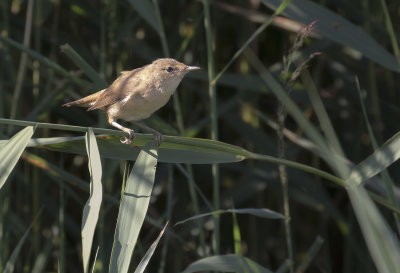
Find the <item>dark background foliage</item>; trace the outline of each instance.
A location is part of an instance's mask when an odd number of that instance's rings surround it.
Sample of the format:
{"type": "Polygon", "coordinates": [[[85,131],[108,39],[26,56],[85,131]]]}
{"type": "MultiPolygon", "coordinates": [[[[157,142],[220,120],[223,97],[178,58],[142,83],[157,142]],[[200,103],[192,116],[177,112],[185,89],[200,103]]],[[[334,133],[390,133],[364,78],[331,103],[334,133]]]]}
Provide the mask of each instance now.
{"type": "MultiPolygon", "coordinates": [[[[27,20],[28,1],[1,0],[0,28],[1,34],[23,44],[27,24],[31,24],[30,42],[25,45],[85,82],[80,85],[33,58],[27,57],[25,74],[20,78],[22,51],[0,42],[0,117],[62,124],[108,128],[103,113],[88,112],[80,108],[61,108],[62,104],[100,90],[99,83],[93,83],[60,47],[67,43],[110,84],[122,71],[134,69],[166,55],[154,21],[145,20],[142,13],[137,11],[141,1],[113,1],[35,0],[33,10],[33,18],[27,20]],[[20,94],[16,96],[18,84],[22,84],[20,94]]],[[[314,51],[323,53],[312,59],[305,73],[311,76],[317,88],[348,159],[357,164],[373,151],[362,112],[355,80],[356,75],[366,95],[365,105],[376,137],[380,145],[399,130],[399,85],[398,74],[366,58],[353,49],[338,44],[317,33],[315,37],[306,38],[304,46],[296,51],[291,72],[314,51]]],[[[55,272],[59,260],[65,261],[65,272],[81,272],[80,230],[82,209],[87,197],[86,192],[58,177],[23,155],[6,188],[1,192],[0,267],[4,265],[18,241],[41,207],[45,207],[18,259],[15,272],[31,272],[41,256],[44,260],[43,272],[55,272]]],[[[344,189],[322,179],[293,169],[288,169],[291,218],[295,262],[300,263],[318,235],[324,239],[323,245],[307,272],[376,272],[344,189]]],[[[183,135],[210,139],[210,97],[208,91],[206,31],[202,1],[158,1],[170,56],[188,64],[203,67],[202,71],[189,74],[177,89],[181,113],[176,111],[177,102],[172,100],[146,122],[168,135],[183,135]],[[176,121],[183,117],[183,132],[176,121]]],[[[275,121],[279,103],[252,68],[246,56],[242,54],[229,68],[217,84],[218,126],[219,140],[240,146],[254,152],[276,156],[278,142],[275,131],[265,120],[275,121]]],[[[248,160],[237,163],[220,165],[220,193],[218,202],[221,208],[266,208],[283,212],[282,190],[276,165],[248,160]]],[[[274,12],[257,0],[243,1],[211,1],[211,26],[216,72],[220,71],[249,37],[274,12]]],[[[166,245],[166,257],[159,247],[149,265],[148,272],[178,272],[199,258],[216,254],[212,242],[214,227],[212,218],[206,218],[200,226],[193,222],[172,228],[179,238],[170,235],[160,245],[166,245]]],[[[243,255],[275,271],[288,257],[283,221],[262,219],[249,215],[237,215],[241,233],[243,255]]],[[[159,163],[148,215],[160,223],[166,221],[168,206],[172,209],[170,224],[194,215],[196,210],[188,185],[188,179],[182,171],[186,166],[159,163]]],[[[345,18],[365,31],[382,46],[392,53],[392,45],[380,2],[368,0],[346,1],[314,1],[345,18]]],[[[282,79],[283,60],[293,46],[298,31],[289,31],[277,20],[250,43],[249,47],[277,78],[282,79]]],[[[93,248],[100,246],[96,272],[106,272],[119,205],[109,201],[104,201],[93,248]]],[[[31,149],[27,151],[34,153],[84,181],[89,181],[86,156],[31,149]]],[[[103,159],[103,176],[104,192],[119,200],[124,163],[116,160],[103,159]]],[[[293,141],[285,140],[286,158],[330,171],[323,161],[293,141]]],[[[209,165],[194,165],[193,180],[211,204],[213,196],[213,174],[209,165]]],[[[300,77],[293,85],[290,95],[302,109],[306,117],[318,125],[318,120],[305,91],[304,77],[300,77]]],[[[147,222],[143,227],[134,255],[131,268],[135,267],[160,230],[147,222]]],[[[221,254],[234,252],[232,215],[226,214],[220,217],[221,254]]],[[[386,1],[396,35],[400,27],[398,1],[386,1]]],[[[34,137],[66,136],[83,134],[38,128],[34,137]]],[[[298,137],[304,137],[303,133],[289,115],[285,124],[298,137]]],[[[2,138],[8,138],[21,128],[0,125],[2,138]]],[[[389,169],[394,182],[400,177],[397,163],[389,169]]],[[[210,210],[202,198],[198,196],[200,214],[210,210]]],[[[289,27],[302,27],[297,22],[288,20],[289,27]]],[[[391,213],[382,208],[382,213],[391,221],[391,213]]],[[[143,1],[153,8],[154,1],[143,1]]]]}

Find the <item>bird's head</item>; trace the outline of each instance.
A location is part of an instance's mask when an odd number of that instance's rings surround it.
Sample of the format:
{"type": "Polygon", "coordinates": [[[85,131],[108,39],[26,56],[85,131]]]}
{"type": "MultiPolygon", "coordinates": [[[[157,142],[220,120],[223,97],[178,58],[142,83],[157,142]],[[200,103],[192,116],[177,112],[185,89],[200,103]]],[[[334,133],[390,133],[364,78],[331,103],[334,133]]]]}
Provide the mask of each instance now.
{"type": "Polygon", "coordinates": [[[194,66],[189,66],[175,60],[171,58],[162,58],[154,61],[150,65],[151,70],[154,76],[159,78],[163,82],[172,84],[176,82],[177,86],[183,78],[188,72],[198,70],[201,68],[194,66]]]}

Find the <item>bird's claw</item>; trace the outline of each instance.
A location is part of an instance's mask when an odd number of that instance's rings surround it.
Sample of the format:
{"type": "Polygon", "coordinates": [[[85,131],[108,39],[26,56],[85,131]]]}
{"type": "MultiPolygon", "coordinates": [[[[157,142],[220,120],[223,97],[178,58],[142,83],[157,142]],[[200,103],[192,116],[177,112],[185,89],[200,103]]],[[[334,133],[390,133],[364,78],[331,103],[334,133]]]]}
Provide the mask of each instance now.
{"type": "Polygon", "coordinates": [[[122,144],[131,144],[132,140],[135,138],[135,134],[133,130],[130,130],[127,138],[126,136],[125,138],[120,140],[122,144]]]}
{"type": "Polygon", "coordinates": [[[163,136],[162,134],[158,132],[159,133],[156,133],[154,134],[157,141],[158,146],[160,146],[163,141],[163,136]]]}

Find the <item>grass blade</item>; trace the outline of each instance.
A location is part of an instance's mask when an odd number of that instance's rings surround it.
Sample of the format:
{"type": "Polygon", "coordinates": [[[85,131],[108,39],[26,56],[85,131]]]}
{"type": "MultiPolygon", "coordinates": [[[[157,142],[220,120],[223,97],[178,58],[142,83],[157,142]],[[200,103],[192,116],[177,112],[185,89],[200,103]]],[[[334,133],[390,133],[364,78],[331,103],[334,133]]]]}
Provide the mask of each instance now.
{"type": "Polygon", "coordinates": [[[114,242],[111,256],[109,272],[113,272],[124,273],[128,271],[133,251],[148,208],[149,203],[153,187],[157,161],[157,145],[154,141],[149,143],[142,149],[130,174],[127,180],[125,190],[121,201],[117,223],[114,238],[114,242]]]}
{"type": "Polygon", "coordinates": [[[83,210],[82,223],[81,236],[82,234],[82,249],[83,265],[85,273],[89,271],[89,263],[94,234],[98,219],[99,215],[100,208],[102,200],[102,184],[101,180],[102,174],[102,169],[99,151],[97,145],[95,136],[92,129],[90,127],[85,137],[86,139],[86,147],[89,160],[90,181],[90,196],[83,210]]]}
{"type": "Polygon", "coordinates": [[[168,221],[161,231],[158,237],[157,238],[150,247],[146,254],[141,261],[135,271],[135,273],[143,273],[146,268],[146,267],[156,248],[160,240],[163,235],[168,224],[168,221]]]}
{"type": "Polygon", "coordinates": [[[400,246],[397,238],[375,205],[369,197],[363,186],[360,185],[352,178],[347,181],[348,187],[346,188],[365,240],[372,258],[377,268],[379,273],[400,273],[400,246]]]}
{"type": "MultiPolygon", "coordinates": [[[[204,24],[206,36],[207,53],[208,73],[208,86],[210,102],[211,130],[211,139],[216,140],[218,139],[218,123],[217,100],[217,94],[216,85],[211,83],[215,75],[215,65],[213,47],[212,31],[210,11],[210,5],[209,0],[203,0],[204,14],[204,24]]],[[[219,167],[216,163],[212,165],[213,189],[213,201],[214,209],[218,210],[220,207],[220,172],[219,167]]],[[[213,241],[212,245],[213,245],[214,254],[220,254],[220,221],[218,216],[214,214],[214,222],[213,241]]]]}
{"type": "Polygon", "coordinates": [[[193,263],[186,268],[182,273],[186,273],[202,271],[217,271],[221,272],[254,273],[271,273],[273,272],[265,268],[253,261],[245,257],[236,255],[229,254],[227,255],[213,256],[201,259],[193,263]]]}
{"type": "Polygon", "coordinates": [[[174,226],[179,225],[189,221],[202,218],[208,216],[214,215],[218,215],[226,213],[247,214],[259,217],[273,219],[284,219],[285,217],[281,214],[277,212],[264,208],[248,208],[244,209],[236,209],[218,210],[210,212],[197,215],[178,222],[174,226]]]}
{"type": "Polygon", "coordinates": [[[6,180],[15,166],[22,153],[26,147],[33,134],[36,128],[32,126],[28,126],[12,137],[12,138],[1,145],[0,156],[1,161],[0,162],[0,191],[4,184],[6,180]]]}
{"type": "MultiPolygon", "coordinates": [[[[369,121],[367,112],[366,108],[360,88],[358,79],[356,76],[356,84],[359,95],[362,111],[364,118],[365,123],[367,127],[368,133],[371,140],[371,143],[374,150],[378,149],[378,144],[373,131],[372,128],[370,121],[369,121]]],[[[395,196],[394,191],[394,184],[387,169],[383,169],[385,170],[382,170],[382,179],[384,183],[387,192],[388,198],[391,204],[398,209],[399,209],[399,203],[395,196]]],[[[393,214],[397,227],[399,233],[400,230],[400,215],[395,213],[393,214]]]]}
{"type": "Polygon", "coordinates": [[[363,161],[354,167],[351,172],[349,180],[353,181],[354,183],[359,184],[365,181],[379,173],[384,170],[400,158],[400,132],[398,132],[383,145],[378,149],[377,149],[368,157],[363,161]]]}
{"type": "Polygon", "coordinates": [[[319,236],[318,236],[314,242],[312,246],[307,253],[305,257],[302,261],[298,268],[296,269],[296,273],[300,273],[307,272],[306,270],[307,270],[310,264],[315,257],[322,246],[324,242],[323,238],[319,236]]]}

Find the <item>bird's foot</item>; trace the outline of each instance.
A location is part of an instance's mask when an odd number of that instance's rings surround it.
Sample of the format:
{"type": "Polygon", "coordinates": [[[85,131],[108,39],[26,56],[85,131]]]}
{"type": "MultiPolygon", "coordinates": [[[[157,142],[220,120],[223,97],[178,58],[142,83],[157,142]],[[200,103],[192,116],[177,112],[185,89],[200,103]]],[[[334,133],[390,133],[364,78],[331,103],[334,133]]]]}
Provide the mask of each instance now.
{"type": "Polygon", "coordinates": [[[157,141],[158,146],[160,146],[163,141],[163,136],[160,132],[156,131],[157,132],[154,132],[155,137],[157,141]]]}
{"type": "Polygon", "coordinates": [[[135,138],[135,134],[134,131],[129,129],[128,136],[129,137],[124,137],[126,138],[119,140],[122,142],[120,143],[127,144],[131,144],[132,140],[135,138]]]}

